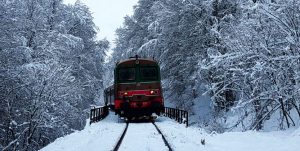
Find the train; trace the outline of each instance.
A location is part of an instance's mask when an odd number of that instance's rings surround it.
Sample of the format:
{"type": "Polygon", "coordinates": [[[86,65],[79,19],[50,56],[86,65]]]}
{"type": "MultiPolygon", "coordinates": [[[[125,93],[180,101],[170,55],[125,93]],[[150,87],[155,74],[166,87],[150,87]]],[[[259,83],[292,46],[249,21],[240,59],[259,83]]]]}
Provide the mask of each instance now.
{"type": "Polygon", "coordinates": [[[141,58],[136,55],[135,57],[131,57],[128,59],[117,62],[114,71],[114,84],[104,90],[104,97],[105,105],[112,109],[115,113],[121,117],[129,118],[146,117],[150,117],[154,114],[159,115],[163,112],[164,108],[164,100],[162,91],[160,71],[160,67],[157,61],[152,58],[141,58]]]}

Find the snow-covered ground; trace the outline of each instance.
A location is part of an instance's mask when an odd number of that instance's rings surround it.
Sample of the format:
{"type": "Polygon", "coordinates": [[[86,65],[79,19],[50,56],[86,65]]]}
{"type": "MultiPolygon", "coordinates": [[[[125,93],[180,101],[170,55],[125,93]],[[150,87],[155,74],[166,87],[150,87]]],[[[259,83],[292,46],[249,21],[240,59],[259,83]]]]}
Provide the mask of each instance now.
{"type": "MultiPolygon", "coordinates": [[[[229,132],[221,134],[215,134],[217,133],[209,134],[200,128],[194,127],[190,127],[186,128],[184,124],[179,124],[172,120],[165,117],[159,117],[155,122],[165,135],[171,147],[176,151],[225,151],[298,151],[300,147],[300,128],[294,130],[270,132],[257,132],[253,131],[243,132],[229,132]],[[205,140],[205,145],[201,145],[201,139],[205,140]]],[[[54,142],[42,149],[41,151],[100,151],[108,151],[113,149],[122,132],[125,127],[125,123],[118,120],[116,116],[111,113],[107,118],[102,121],[91,125],[87,125],[84,130],[76,132],[67,136],[58,139],[54,142]]],[[[129,151],[158,150],[167,150],[159,134],[151,123],[130,123],[126,134],[119,150],[125,151],[125,150],[129,151]]]]}
{"type": "Polygon", "coordinates": [[[149,122],[150,123],[130,123],[127,130],[126,134],[121,145],[119,149],[121,151],[138,151],[145,150],[150,151],[148,150],[163,151],[168,151],[168,149],[165,145],[163,141],[162,137],[159,133],[155,128],[153,124],[149,122]]]}
{"type": "Polygon", "coordinates": [[[168,140],[174,150],[183,151],[187,150],[196,151],[260,151],[298,151],[300,148],[300,142],[299,144],[300,136],[300,128],[293,130],[286,131],[264,132],[249,131],[247,132],[227,132],[222,134],[218,134],[214,133],[210,134],[207,133],[202,129],[195,127],[191,127],[185,128],[185,126],[181,124],[176,124],[172,121],[165,117],[161,117],[156,123],[165,135],[167,140],[168,140]],[[201,145],[201,139],[205,140],[205,145],[201,145]]]}
{"type": "Polygon", "coordinates": [[[110,113],[105,119],[97,123],[94,123],[90,125],[88,123],[86,126],[82,131],[78,131],[64,137],[56,139],[55,141],[44,148],[39,151],[108,151],[113,149],[117,141],[121,135],[126,125],[127,124],[123,122],[118,120],[117,116],[114,115],[114,113],[110,113]]]}

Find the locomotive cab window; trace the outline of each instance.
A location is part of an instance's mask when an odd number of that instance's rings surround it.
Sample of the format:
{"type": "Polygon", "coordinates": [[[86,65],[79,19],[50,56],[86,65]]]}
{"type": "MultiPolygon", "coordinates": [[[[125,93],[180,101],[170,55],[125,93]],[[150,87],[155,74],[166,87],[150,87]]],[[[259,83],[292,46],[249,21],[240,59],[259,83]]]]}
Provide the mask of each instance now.
{"type": "Polygon", "coordinates": [[[158,80],[158,71],[157,67],[141,67],[140,70],[140,79],[143,81],[154,81],[158,80]]]}
{"type": "Polygon", "coordinates": [[[120,70],[119,68],[118,75],[118,79],[120,82],[133,81],[136,79],[135,74],[135,68],[121,68],[120,70]]]}

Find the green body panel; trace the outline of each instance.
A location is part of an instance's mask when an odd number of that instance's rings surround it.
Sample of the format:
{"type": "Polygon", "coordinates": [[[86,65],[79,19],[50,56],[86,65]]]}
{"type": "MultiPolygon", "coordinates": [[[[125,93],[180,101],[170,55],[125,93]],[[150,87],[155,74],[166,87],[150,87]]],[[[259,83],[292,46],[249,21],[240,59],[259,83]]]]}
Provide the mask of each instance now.
{"type": "Polygon", "coordinates": [[[156,82],[160,82],[161,78],[160,73],[160,69],[158,65],[143,65],[141,66],[140,64],[136,64],[135,67],[116,67],[114,71],[114,83],[116,84],[125,83],[129,83],[127,84],[132,83],[147,83],[156,82]],[[153,67],[157,69],[157,80],[153,80],[149,81],[145,80],[141,80],[139,73],[140,74],[139,70],[140,72],[140,67],[153,67]],[[118,73],[119,69],[123,69],[126,68],[135,68],[135,79],[137,80],[133,81],[126,81],[120,82],[118,79],[118,73]]]}

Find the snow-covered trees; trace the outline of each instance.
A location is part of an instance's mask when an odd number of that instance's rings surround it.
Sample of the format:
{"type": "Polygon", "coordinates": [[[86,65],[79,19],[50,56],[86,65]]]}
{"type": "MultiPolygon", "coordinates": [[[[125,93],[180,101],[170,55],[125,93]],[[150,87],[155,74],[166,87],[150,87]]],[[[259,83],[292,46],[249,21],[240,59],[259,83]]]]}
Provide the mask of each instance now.
{"type": "MultiPolygon", "coordinates": [[[[299,9],[299,2],[295,0],[273,1],[233,0],[206,0],[202,1],[194,0],[166,0],[142,1],[135,8],[135,15],[125,18],[124,26],[117,31],[118,37],[115,52],[119,56],[114,59],[126,58],[136,54],[149,57],[153,56],[160,61],[161,66],[166,99],[177,106],[191,109],[201,95],[200,90],[205,86],[206,92],[211,98],[214,116],[216,120],[210,120],[218,123],[222,130],[238,127],[244,130],[249,129],[262,129],[271,124],[281,129],[299,124],[299,84],[299,9]]],[[[194,112],[202,113],[195,108],[194,112]]]]}
{"type": "Polygon", "coordinates": [[[226,102],[230,101],[222,94],[229,90],[233,93],[234,101],[235,106],[232,111],[240,113],[238,120],[226,124],[231,125],[243,122],[244,129],[261,129],[266,125],[271,122],[281,128],[289,127],[300,123],[294,122],[299,120],[299,104],[298,93],[299,93],[297,73],[299,69],[299,58],[297,42],[298,25],[299,19],[295,16],[299,15],[299,2],[293,1],[277,2],[273,1],[271,2],[241,3],[239,7],[242,7],[244,12],[238,22],[233,22],[227,25],[227,29],[219,32],[225,45],[227,50],[224,54],[220,53],[211,57],[203,65],[203,71],[214,73],[214,77],[223,77],[209,84],[213,95],[213,100],[217,103],[215,98],[223,98],[226,102]]]}
{"type": "Polygon", "coordinates": [[[79,2],[74,5],[64,5],[61,0],[18,0],[12,1],[6,0],[2,0],[0,8],[0,84],[0,143],[4,148],[4,150],[37,150],[55,139],[68,133],[75,129],[82,129],[85,123],[86,115],[85,109],[94,102],[102,88],[102,67],[104,52],[108,47],[108,43],[106,40],[100,41],[95,40],[96,32],[97,28],[92,21],[92,17],[87,7],[79,2]]]}
{"type": "Polygon", "coordinates": [[[193,91],[195,88],[196,75],[198,60],[204,52],[199,49],[206,48],[211,42],[213,35],[209,35],[208,28],[210,27],[206,11],[203,5],[200,5],[199,2],[190,2],[177,0],[173,1],[162,0],[160,1],[139,1],[139,4],[135,8],[135,12],[133,16],[125,18],[124,27],[117,30],[118,37],[117,42],[117,46],[115,49],[115,54],[124,54],[122,55],[117,55],[125,58],[138,53],[141,56],[153,57],[161,62],[162,70],[162,75],[165,80],[164,85],[165,89],[172,95],[166,95],[178,106],[187,108],[191,106],[191,101],[185,101],[192,95],[194,95],[193,91]]]}

